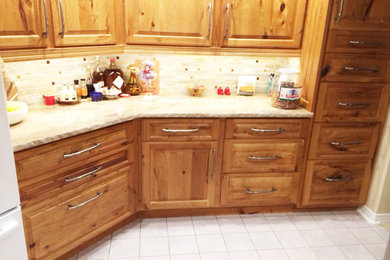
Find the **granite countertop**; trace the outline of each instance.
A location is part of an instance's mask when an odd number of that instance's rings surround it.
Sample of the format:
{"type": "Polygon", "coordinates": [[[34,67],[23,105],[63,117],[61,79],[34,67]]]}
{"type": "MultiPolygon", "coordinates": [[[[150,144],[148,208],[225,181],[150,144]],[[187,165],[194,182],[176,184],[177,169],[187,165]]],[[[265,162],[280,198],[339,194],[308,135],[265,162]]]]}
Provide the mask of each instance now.
{"type": "Polygon", "coordinates": [[[57,105],[53,106],[37,105],[31,107],[26,118],[20,123],[10,127],[13,148],[15,152],[90,131],[138,118],[148,118],[159,117],[164,118],[171,117],[186,118],[191,117],[214,118],[313,118],[313,113],[302,108],[294,110],[284,110],[271,107],[271,100],[262,93],[255,96],[218,96],[197,98],[188,96],[142,96],[116,99],[99,102],[87,102],[69,106],[57,105]]]}

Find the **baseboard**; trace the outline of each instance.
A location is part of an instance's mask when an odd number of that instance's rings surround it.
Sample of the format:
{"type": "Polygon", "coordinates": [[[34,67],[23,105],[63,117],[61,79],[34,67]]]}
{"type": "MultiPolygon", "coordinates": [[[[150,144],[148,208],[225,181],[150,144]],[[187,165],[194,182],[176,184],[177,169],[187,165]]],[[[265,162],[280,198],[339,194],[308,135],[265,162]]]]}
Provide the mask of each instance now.
{"type": "Polygon", "coordinates": [[[390,213],[380,214],[374,213],[371,209],[366,206],[362,206],[364,207],[360,207],[357,211],[365,220],[371,224],[379,224],[382,222],[390,222],[390,213]]]}

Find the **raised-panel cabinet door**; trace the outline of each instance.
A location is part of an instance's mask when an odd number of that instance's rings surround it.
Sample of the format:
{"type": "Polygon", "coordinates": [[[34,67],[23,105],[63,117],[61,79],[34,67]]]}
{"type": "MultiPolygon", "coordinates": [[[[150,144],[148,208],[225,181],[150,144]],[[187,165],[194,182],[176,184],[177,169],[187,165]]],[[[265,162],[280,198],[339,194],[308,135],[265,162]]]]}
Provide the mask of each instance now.
{"type": "Polygon", "coordinates": [[[217,142],[180,142],[176,143],[143,143],[143,169],[142,184],[143,200],[147,209],[169,209],[192,208],[203,208],[213,206],[214,204],[216,180],[216,162],[217,151],[216,153],[217,142]]]}
{"type": "Polygon", "coordinates": [[[116,0],[50,0],[52,1],[55,42],[55,46],[70,46],[93,45],[99,45],[114,44],[116,43],[115,20],[115,8],[116,0]]]}
{"type": "Polygon", "coordinates": [[[300,48],[306,5],[306,0],[224,0],[222,20],[223,41],[222,45],[229,47],[273,48],[300,48]]]}
{"type": "Polygon", "coordinates": [[[48,42],[47,40],[49,28],[47,17],[47,11],[46,0],[0,0],[0,50],[9,49],[31,48],[46,47],[48,42]]]}
{"type": "Polygon", "coordinates": [[[344,29],[363,30],[390,31],[390,0],[335,0],[333,5],[331,25],[331,29],[344,29]]]}
{"type": "Polygon", "coordinates": [[[125,0],[126,27],[127,35],[127,43],[132,44],[174,45],[199,46],[210,46],[212,34],[212,14],[215,0],[143,0],[125,0]]]}

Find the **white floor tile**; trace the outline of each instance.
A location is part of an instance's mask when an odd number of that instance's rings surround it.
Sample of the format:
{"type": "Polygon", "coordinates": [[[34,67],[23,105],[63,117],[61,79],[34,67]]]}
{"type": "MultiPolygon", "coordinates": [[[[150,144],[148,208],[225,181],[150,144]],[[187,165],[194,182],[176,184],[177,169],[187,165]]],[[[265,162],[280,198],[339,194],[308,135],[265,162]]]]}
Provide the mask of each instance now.
{"type": "Polygon", "coordinates": [[[268,222],[263,215],[259,214],[256,214],[252,215],[241,215],[241,218],[248,232],[265,231],[272,231],[272,229],[268,222]]]}
{"type": "Polygon", "coordinates": [[[271,226],[271,228],[275,231],[281,231],[296,230],[296,228],[295,226],[289,218],[288,216],[283,216],[279,217],[266,217],[267,220],[271,226]]]}
{"type": "Polygon", "coordinates": [[[166,236],[168,235],[167,230],[167,225],[166,218],[156,218],[152,219],[142,219],[141,224],[141,237],[159,237],[166,236]]]}
{"type": "Polygon", "coordinates": [[[176,218],[169,218],[167,219],[168,231],[168,235],[170,236],[174,236],[191,235],[195,234],[192,222],[192,218],[190,217],[180,217],[176,218]]]}
{"type": "Polygon", "coordinates": [[[195,254],[199,252],[197,244],[195,235],[190,235],[188,236],[179,236],[169,237],[169,241],[170,253],[172,255],[191,254],[195,254]]]}
{"type": "Polygon", "coordinates": [[[250,250],[254,250],[254,247],[248,233],[233,233],[231,234],[223,234],[223,237],[228,251],[239,251],[250,250]]]}
{"type": "Polygon", "coordinates": [[[347,260],[347,259],[338,247],[320,247],[316,248],[311,248],[320,260],[347,260]]]}
{"type": "Polygon", "coordinates": [[[231,252],[229,253],[231,260],[260,260],[260,259],[256,251],[254,250],[250,250],[252,251],[239,251],[231,252]]]}
{"type": "Polygon", "coordinates": [[[162,256],[169,255],[169,249],[168,238],[166,237],[154,237],[152,238],[142,238],[141,240],[140,251],[140,255],[143,256],[162,256]]]}
{"type": "Polygon", "coordinates": [[[112,239],[135,238],[139,238],[140,236],[140,222],[141,221],[137,220],[114,232],[112,236],[112,239]]]}
{"type": "Polygon", "coordinates": [[[330,246],[334,245],[333,243],[327,235],[323,230],[302,230],[304,231],[300,231],[302,235],[310,247],[315,247],[330,246]]]}
{"type": "Polygon", "coordinates": [[[196,237],[200,253],[218,252],[222,252],[227,251],[227,249],[225,243],[221,234],[210,234],[206,235],[197,235],[196,237]]]}
{"type": "Polygon", "coordinates": [[[297,216],[312,215],[308,212],[287,212],[287,214],[286,212],[287,216],[291,217],[292,216],[297,216]]]}
{"type": "Polygon", "coordinates": [[[328,236],[336,246],[352,245],[356,245],[360,244],[359,240],[347,229],[345,228],[342,228],[338,229],[324,229],[328,236]]]}
{"type": "Polygon", "coordinates": [[[78,259],[85,260],[94,260],[107,259],[109,253],[110,247],[110,240],[100,240],[91,246],[85,249],[79,253],[78,258],[78,259]]]}
{"type": "Polygon", "coordinates": [[[359,214],[355,213],[345,213],[341,214],[336,214],[336,216],[340,223],[342,223],[345,227],[349,228],[358,227],[368,227],[369,225],[359,214]]]}
{"type": "Polygon", "coordinates": [[[138,257],[139,255],[139,239],[131,238],[133,239],[116,239],[111,241],[110,251],[109,256],[110,259],[115,258],[119,258],[138,257]]]}
{"type": "Polygon", "coordinates": [[[358,239],[361,243],[366,244],[374,244],[385,243],[386,241],[380,237],[376,231],[369,227],[365,228],[351,228],[349,229],[358,239]]]}
{"type": "Polygon", "coordinates": [[[376,258],[363,246],[361,245],[354,245],[352,246],[343,246],[339,247],[340,249],[346,257],[350,260],[372,260],[376,258]]]}
{"type": "Polygon", "coordinates": [[[322,228],[320,226],[314,219],[311,215],[289,215],[289,217],[298,230],[309,230],[318,229],[322,228]]]}
{"type": "Polygon", "coordinates": [[[279,217],[286,217],[287,215],[287,213],[265,213],[263,214],[266,218],[279,217]]]}
{"type": "Polygon", "coordinates": [[[282,246],[279,241],[275,234],[272,232],[253,232],[255,233],[250,233],[250,236],[253,243],[256,249],[273,249],[282,248],[282,246]]]}
{"type": "Polygon", "coordinates": [[[185,255],[171,255],[171,260],[199,260],[201,259],[199,254],[189,254],[185,255]]]}
{"type": "Polygon", "coordinates": [[[306,247],[308,246],[301,234],[297,231],[275,231],[275,233],[280,242],[284,248],[297,248],[306,247]]]}
{"type": "Polygon", "coordinates": [[[313,251],[309,248],[293,248],[291,249],[286,249],[288,255],[291,260],[314,260],[318,259],[318,258],[313,251]]]}
{"type": "Polygon", "coordinates": [[[289,258],[285,249],[272,249],[270,250],[258,250],[259,255],[261,260],[289,260],[289,258]]]}
{"type": "Polygon", "coordinates": [[[379,235],[386,241],[388,241],[389,237],[390,237],[390,233],[383,227],[379,225],[376,225],[372,227],[378,234],[379,235]]]}
{"type": "Polygon", "coordinates": [[[370,245],[365,245],[365,246],[376,259],[384,260],[384,256],[386,251],[387,244],[374,244],[370,245]]]}
{"type": "Polygon", "coordinates": [[[138,258],[141,260],[170,260],[170,256],[147,256],[143,257],[138,258]]]}
{"type": "Polygon", "coordinates": [[[192,217],[194,228],[196,234],[210,234],[221,233],[221,232],[216,216],[204,216],[200,217],[192,217]]]}
{"type": "Polygon", "coordinates": [[[201,259],[204,260],[230,260],[229,254],[226,252],[221,252],[217,253],[202,253],[201,255],[201,259]]]}
{"type": "Polygon", "coordinates": [[[312,212],[312,216],[317,223],[324,229],[331,229],[344,228],[343,224],[342,224],[334,214],[330,213],[323,213],[313,214],[312,212]]]}
{"type": "Polygon", "coordinates": [[[222,233],[232,233],[243,232],[247,232],[247,231],[239,215],[234,215],[236,216],[217,216],[217,219],[222,233]]]}

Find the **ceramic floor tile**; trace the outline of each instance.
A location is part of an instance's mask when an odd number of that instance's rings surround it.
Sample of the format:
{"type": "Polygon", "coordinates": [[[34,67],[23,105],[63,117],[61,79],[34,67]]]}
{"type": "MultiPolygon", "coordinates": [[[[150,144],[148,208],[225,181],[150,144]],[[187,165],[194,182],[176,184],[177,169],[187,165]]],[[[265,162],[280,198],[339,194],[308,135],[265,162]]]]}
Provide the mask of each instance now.
{"type": "Polygon", "coordinates": [[[287,216],[291,217],[292,216],[298,216],[311,215],[310,212],[287,212],[287,214],[286,212],[287,216]]]}
{"type": "Polygon", "coordinates": [[[366,244],[376,244],[385,243],[386,241],[382,238],[380,237],[376,231],[369,227],[365,228],[351,228],[349,229],[358,239],[361,243],[366,244]]]}
{"type": "Polygon", "coordinates": [[[386,251],[387,244],[373,244],[369,245],[365,245],[365,246],[376,259],[384,260],[384,256],[386,251]]]}
{"type": "Polygon", "coordinates": [[[217,219],[222,233],[230,233],[247,232],[246,228],[239,215],[234,215],[236,216],[217,216],[217,219]]]}
{"type": "Polygon", "coordinates": [[[350,260],[372,260],[376,258],[363,246],[361,245],[354,245],[352,246],[343,246],[339,247],[340,249],[346,257],[350,260]]]}
{"type": "Polygon", "coordinates": [[[288,255],[291,260],[317,260],[318,258],[313,251],[309,248],[294,248],[290,249],[286,249],[288,255]]]}
{"type": "Polygon", "coordinates": [[[301,234],[297,231],[275,231],[275,233],[280,242],[284,248],[295,248],[306,247],[308,246],[301,234]]]}
{"type": "Polygon", "coordinates": [[[266,218],[279,217],[286,217],[287,215],[287,213],[265,213],[263,214],[266,218]]]}
{"type": "Polygon", "coordinates": [[[169,237],[169,241],[170,253],[172,255],[191,254],[195,254],[199,252],[195,235],[190,235],[186,236],[179,236],[169,237]]]}
{"type": "Polygon", "coordinates": [[[230,257],[228,253],[226,252],[221,252],[217,253],[202,253],[201,256],[201,260],[230,260],[230,257]]]}
{"type": "Polygon", "coordinates": [[[319,247],[315,248],[311,248],[320,260],[347,260],[347,259],[338,247],[319,247]]]}
{"type": "Polygon", "coordinates": [[[253,245],[250,237],[248,233],[233,233],[231,234],[223,234],[223,237],[228,251],[239,251],[250,250],[254,250],[254,246],[253,245]]]}
{"type": "Polygon", "coordinates": [[[312,214],[313,219],[324,229],[330,229],[345,228],[344,226],[338,219],[334,214],[328,213],[323,213],[319,214],[312,214]]]}
{"type": "Polygon", "coordinates": [[[229,253],[231,260],[260,260],[260,259],[256,251],[254,250],[250,250],[252,251],[241,251],[229,252],[229,253]]]}
{"type": "Polygon", "coordinates": [[[264,216],[260,214],[256,214],[252,215],[241,215],[241,218],[248,232],[265,231],[272,231],[272,229],[268,222],[264,216]]]}
{"type": "Polygon", "coordinates": [[[141,237],[159,237],[166,236],[168,235],[167,228],[167,223],[165,218],[159,218],[155,219],[142,219],[141,224],[141,237]]]}
{"type": "Polygon", "coordinates": [[[369,225],[359,214],[355,213],[343,213],[339,214],[336,214],[336,216],[340,223],[342,223],[345,227],[349,228],[358,227],[368,227],[369,225]]]}
{"type": "Polygon", "coordinates": [[[289,260],[289,258],[285,249],[272,249],[270,250],[258,250],[258,254],[260,255],[260,259],[263,260],[289,260]]]}
{"type": "Polygon", "coordinates": [[[383,227],[379,225],[376,225],[372,227],[378,234],[379,235],[386,241],[388,241],[389,237],[390,237],[390,233],[383,227]]]}
{"type": "Polygon", "coordinates": [[[171,236],[191,235],[195,234],[192,222],[192,218],[190,217],[179,217],[177,218],[169,218],[167,219],[168,231],[168,235],[171,236]]]}
{"type": "Polygon", "coordinates": [[[321,228],[319,224],[315,221],[313,217],[309,214],[310,215],[289,215],[290,220],[291,220],[298,230],[308,230],[319,229],[321,228]]]}
{"type": "Polygon", "coordinates": [[[119,258],[138,257],[139,255],[139,246],[140,240],[138,239],[133,238],[131,239],[116,239],[111,241],[110,251],[109,256],[110,259],[115,258],[119,258]]]}
{"type": "Polygon", "coordinates": [[[112,234],[112,239],[135,238],[139,238],[140,236],[140,222],[141,221],[137,220],[116,231],[112,234]]]}
{"type": "Polygon", "coordinates": [[[168,238],[166,237],[149,237],[147,238],[142,238],[141,240],[140,251],[140,255],[143,256],[164,256],[169,255],[169,245],[168,238]]]}
{"type": "Polygon", "coordinates": [[[201,259],[199,254],[189,254],[185,255],[171,255],[171,260],[199,260],[201,259]]]}
{"type": "Polygon", "coordinates": [[[310,247],[317,247],[328,246],[332,246],[334,245],[330,238],[327,235],[323,230],[302,230],[304,231],[300,231],[302,235],[310,247]]]}
{"type": "Polygon", "coordinates": [[[250,236],[253,243],[256,249],[275,249],[282,248],[282,246],[279,241],[274,232],[253,232],[255,233],[250,233],[250,236]]]}
{"type": "Polygon", "coordinates": [[[194,217],[192,218],[193,222],[194,230],[196,234],[210,234],[221,233],[221,231],[216,217],[214,216],[204,216],[202,217],[194,217]]]}
{"type": "Polygon", "coordinates": [[[170,256],[148,256],[144,257],[141,257],[138,259],[143,260],[170,260],[170,256]]]}
{"type": "Polygon", "coordinates": [[[109,254],[111,240],[100,240],[91,246],[80,252],[77,259],[86,260],[94,260],[107,259],[109,254]]]}
{"type": "Polygon", "coordinates": [[[283,216],[281,217],[266,217],[267,220],[271,226],[271,228],[275,231],[281,231],[296,230],[296,228],[294,224],[292,222],[289,217],[285,216],[283,218],[283,216]]]}
{"type": "Polygon", "coordinates": [[[223,238],[221,234],[209,234],[205,235],[197,235],[196,237],[200,253],[218,252],[222,252],[227,251],[227,249],[223,238]]]}
{"type": "Polygon", "coordinates": [[[324,229],[324,230],[332,242],[337,246],[352,245],[356,245],[360,244],[359,240],[347,229],[345,228],[341,228],[339,229],[324,229]]]}

